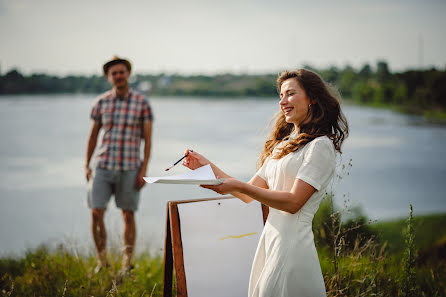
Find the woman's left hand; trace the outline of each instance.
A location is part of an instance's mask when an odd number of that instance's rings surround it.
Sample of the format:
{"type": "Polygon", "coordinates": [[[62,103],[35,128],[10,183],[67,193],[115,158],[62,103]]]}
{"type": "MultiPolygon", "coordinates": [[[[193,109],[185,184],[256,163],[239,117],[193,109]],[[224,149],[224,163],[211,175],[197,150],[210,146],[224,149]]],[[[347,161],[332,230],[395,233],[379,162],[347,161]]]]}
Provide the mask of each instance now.
{"type": "MultiPolygon", "coordinates": [[[[228,194],[234,192],[239,192],[240,188],[240,187],[243,183],[240,181],[236,179],[232,178],[225,178],[222,184],[216,185],[200,185],[201,187],[209,189],[214,191],[222,195],[228,194]]],[[[218,176],[217,179],[219,178],[218,176]]]]}

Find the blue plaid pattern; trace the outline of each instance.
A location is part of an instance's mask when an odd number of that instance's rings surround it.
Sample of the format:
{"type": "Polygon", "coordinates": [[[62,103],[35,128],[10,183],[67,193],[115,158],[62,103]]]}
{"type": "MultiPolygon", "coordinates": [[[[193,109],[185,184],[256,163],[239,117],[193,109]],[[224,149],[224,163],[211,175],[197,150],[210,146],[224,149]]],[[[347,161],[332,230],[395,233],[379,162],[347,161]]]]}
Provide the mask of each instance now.
{"type": "Polygon", "coordinates": [[[118,98],[112,89],[96,98],[91,111],[90,118],[100,123],[102,131],[99,142],[100,143],[96,157],[98,167],[110,170],[120,170],[124,171],[136,169],[140,167],[140,145],[143,138],[143,124],[147,121],[153,118],[151,109],[146,97],[130,89],[127,98],[118,98]]]}

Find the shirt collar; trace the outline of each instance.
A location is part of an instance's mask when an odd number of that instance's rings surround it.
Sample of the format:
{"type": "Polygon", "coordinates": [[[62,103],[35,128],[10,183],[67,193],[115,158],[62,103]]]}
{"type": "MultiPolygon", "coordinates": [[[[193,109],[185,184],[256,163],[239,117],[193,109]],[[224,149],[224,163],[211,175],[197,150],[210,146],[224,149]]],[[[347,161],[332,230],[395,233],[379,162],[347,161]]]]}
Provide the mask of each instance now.
{"type": "Polygon", "coordinates": [[[112,98],[115,99],[123,100],[127,100],[131,97],[133,93],[133,89],[131,88],[130,87],[127,95],[127,96],[123,98],[124,97],[118,97],[114,89],[111,90],[112,98]]]}

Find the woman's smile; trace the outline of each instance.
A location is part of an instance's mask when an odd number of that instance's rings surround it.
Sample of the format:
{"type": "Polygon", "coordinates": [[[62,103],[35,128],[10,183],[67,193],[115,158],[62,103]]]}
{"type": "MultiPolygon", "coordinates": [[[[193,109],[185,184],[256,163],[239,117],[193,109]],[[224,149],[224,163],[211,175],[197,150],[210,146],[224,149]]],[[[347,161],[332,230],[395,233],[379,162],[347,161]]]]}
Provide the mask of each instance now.
{"type": "Polygon", "coordinates": [[[295,108],[291,107],[282,107],[282,110],[285,115],[287,115],[295,108]]]}
{"type": "Polygon", "coordinates": [[[289,123],[293,123],[297,128],[304,119],[307,114],[310,101],[306,94],[304,89],[300,86],[297,80],[292,77],[284,82],[281,87],[280,94],[280,107],[285,116],[285,120],[289,123]]]}

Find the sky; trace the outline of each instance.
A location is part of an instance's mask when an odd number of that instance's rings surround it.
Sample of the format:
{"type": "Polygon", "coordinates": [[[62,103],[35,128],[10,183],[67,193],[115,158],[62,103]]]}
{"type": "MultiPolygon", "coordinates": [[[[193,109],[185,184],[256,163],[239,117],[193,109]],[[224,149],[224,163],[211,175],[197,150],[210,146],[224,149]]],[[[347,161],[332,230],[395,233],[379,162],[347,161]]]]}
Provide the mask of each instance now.
{"type": "Polygon", "coordinates": [[[309,65],[319,68],[332,66],[341,67],[348,65],[359,68],[366,63],[374,66],[379,59],[387,61],[392,71],[435,67],[439,69],[446,69],[446,0],[377,0],[373,1],[355,0],[321,1],[223,0],[128,0],[124,1],[104,0],[0,0],[0,70],[2,74],[12,69],[17,69],[25,74],[41,72],[57,75],[101,74],[101,65],[115,55],[127,58],[132,62],[135,73],[169,73],[192,74],[243,73],[272,73],[309,65]]]}

